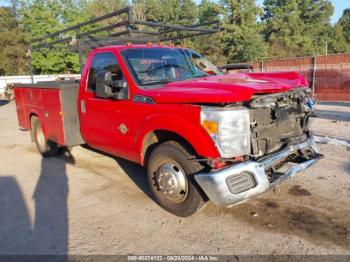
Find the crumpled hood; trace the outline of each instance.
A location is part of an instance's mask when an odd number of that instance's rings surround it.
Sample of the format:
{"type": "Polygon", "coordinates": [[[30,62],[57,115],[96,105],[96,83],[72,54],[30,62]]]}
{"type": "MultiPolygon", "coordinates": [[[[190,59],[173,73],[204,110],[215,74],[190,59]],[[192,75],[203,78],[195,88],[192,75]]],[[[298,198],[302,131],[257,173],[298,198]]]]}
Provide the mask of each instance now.
{"type": "Polygon", "coordinates": [[[302,76],[295,72],[279,72],[277,73],[249,73],[231,74],[212,76],[182,81],[171,82],[158,89],[143,90],[142,94],[151,97],[157,103],[225,103],[249,101],[256,94],[263,94],[285,92],[300,87],[308,87],[308,83],[302,76]]]}

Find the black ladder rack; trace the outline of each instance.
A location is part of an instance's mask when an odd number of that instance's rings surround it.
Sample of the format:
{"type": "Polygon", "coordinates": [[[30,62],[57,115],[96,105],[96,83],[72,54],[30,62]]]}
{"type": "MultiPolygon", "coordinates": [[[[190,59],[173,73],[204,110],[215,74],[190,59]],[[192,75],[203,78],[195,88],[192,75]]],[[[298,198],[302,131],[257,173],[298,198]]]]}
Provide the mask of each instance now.
{"type": "Polygon", "coordinates": [[[30,50],[38,51],[45,49],[56,49],[58,44],[69,43],[68,50],[78,52],[79,56],[80,69],[82,70],[83,64],[83,50],[87,50],[108,45],[117,45],[129,43],[140,44],[144,44],[150,42],[162,42],[175,41],[187,38],[215,33],[220,31],[220,21],[210,21],[198,24],[188,26],[178,25],[166,24],[138,19],[134,19],[132,7],[127,7],[116,11],[64,29],[38,38],[32,39],[30,50]],[[97,23],[108,19],[114,19],[118,21],[98,28],[97,23]],[[97,27],[88,31],[82,31],[85,26],[97,27]]]}

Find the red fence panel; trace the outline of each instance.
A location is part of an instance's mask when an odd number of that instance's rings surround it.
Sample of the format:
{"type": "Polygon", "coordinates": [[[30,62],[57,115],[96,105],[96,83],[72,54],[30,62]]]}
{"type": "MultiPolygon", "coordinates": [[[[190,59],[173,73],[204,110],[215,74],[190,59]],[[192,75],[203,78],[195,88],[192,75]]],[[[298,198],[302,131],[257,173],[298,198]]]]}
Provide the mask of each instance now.
{"type": "Polygon", "coordinates": [[[263,71],[267,72],[280,71],[296,71],[303,75],[310,83],[310,87],[314,87],[316,98],[321,101],[350,101],[350,54],[337,54],[335,55],[328,55],[313,57],[307,57],[286,59],[270,60],[251,63],[253,66],[255,71],[263,71]]]}

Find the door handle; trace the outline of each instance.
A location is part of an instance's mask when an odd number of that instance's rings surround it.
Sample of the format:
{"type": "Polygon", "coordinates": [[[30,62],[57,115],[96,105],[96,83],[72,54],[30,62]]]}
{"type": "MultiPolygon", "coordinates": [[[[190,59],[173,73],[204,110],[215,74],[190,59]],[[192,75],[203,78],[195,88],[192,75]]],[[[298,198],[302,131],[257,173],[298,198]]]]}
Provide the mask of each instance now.
{"type": "Polygon", "coordinates": [[[86,104],[85,100],[81,100],[80,103],[80,108],[82,113],[86,113],[86,104]]]}

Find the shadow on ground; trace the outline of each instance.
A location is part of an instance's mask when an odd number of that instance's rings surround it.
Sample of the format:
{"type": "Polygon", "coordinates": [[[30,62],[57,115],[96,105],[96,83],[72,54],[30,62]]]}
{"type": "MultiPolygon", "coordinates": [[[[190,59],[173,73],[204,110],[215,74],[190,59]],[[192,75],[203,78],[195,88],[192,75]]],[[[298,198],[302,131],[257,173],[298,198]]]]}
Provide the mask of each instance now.
{"type": "Polygon", "coordinates": [[[40,175],[34,191],[33,197],[35,205],[34,221],[32,223],[20,188],[16,180],[10,176],[0,178],[0,255],[6,255],[17,254],[30,255],[55,254],[66,255],[68,252],[68,236],[69,232],[68,221],[68,209],[67,205],[68,191],[68,180],[66,170],[66,164],[75,164],[74,158],[66,152],[59,157],[50,159],[46,158],[42,159],[40,175]]]}
{"type": "Polygon", "coordinates": [[[345,166],[345,171],[348,172],[346,173],[350,175],[350,160],[345,166]]]}
{"type": "Polygon", "coordinates": [[[96,149],[90,147],[86,145],[81,146],[88,150],[92,151],[110,158],[114,159],[120,167],[124,172],[137,187],[143,191],[145,195],[149,197],[150,199],[154,200],[151,190],[149,187],[147,179],[147,174],[146,169],[137,164],[127,160],[120,158],[116,157],[112,155],[96,149]]]}
{"type": "Polygon", "coordinates": [[[147,174],[146,169],[137,164],[123,159],[113,157],[118,164],[128,176],[145,194],[146,195],[154,201],[153,196],[147,180],[147,174]]]}
{"type": "Polygon", "coordinates": [[[0,99],[0,106],[2,106],[7,104],[11,101],[10,100],[0,99]]]}

